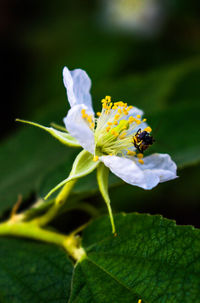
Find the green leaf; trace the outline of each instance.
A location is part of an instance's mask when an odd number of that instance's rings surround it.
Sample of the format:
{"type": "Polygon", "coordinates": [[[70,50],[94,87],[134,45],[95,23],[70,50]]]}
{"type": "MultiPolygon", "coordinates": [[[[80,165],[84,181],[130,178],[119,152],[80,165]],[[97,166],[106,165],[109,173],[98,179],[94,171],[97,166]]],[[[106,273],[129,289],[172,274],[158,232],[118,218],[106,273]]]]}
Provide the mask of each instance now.
{"type": "Polygon", "coordinates": [[[109,221],[107,217],[96,220],[87,227],[83,235],[83,245],[87,253],[87,259],[83,261],[76,266],[73,281],[73,286],[70,303],[79,302],[90,303],[117,302],[133,302],[137,303],[140,298],[142,302],[155,303],[170,303],[179,302],[183,303],[198,302],[200,295],[200,231],[190,226],[177,226],[174,221],[162,218],[161,216],[156,216],[133,214],[126,215],[121,214],[114,217],[118,234],[115,238],[109,231],[109,221]]]}
{"type": "Polygon", "coordinates": [[[68,258],[65,251],[60,248],[53,245],[49,245],[25,240],[10,238],[0,238],[0,303],[25,303],[29,302],[34,303],[44,302],[66,303],[69,296],[71,284],[71,279],[73,267],[71,262],[68,258]]]}

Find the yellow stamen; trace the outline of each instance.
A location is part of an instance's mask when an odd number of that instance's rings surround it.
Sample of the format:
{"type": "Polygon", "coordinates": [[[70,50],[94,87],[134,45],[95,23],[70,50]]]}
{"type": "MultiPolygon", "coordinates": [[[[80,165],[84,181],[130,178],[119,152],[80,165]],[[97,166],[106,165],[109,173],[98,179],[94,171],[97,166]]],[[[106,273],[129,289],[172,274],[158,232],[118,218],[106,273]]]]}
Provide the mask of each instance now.
{"type": "Polygon", "coordinates": [[[118,114],[116,114],[114,118],[115,120],[119,119],[120,115],[118,114]]]}
{"type": "Polygon", "coordinates": [[[144,164],[144,161],[141,159],[140,159],[137,161],[141,164],[144,164]]]}
{"type": "Polygon", "coordinates": [[[136,121],[135,121],[137,125],[141,124],[141,120],[137,120],[136,118],[136,121]]]}
{"type": "Polygon", "coordinates": [[[151,132],[152,131],[151,127],[146,127],[144,130],[144,131],[151,132]]]}
{"type": "Polygon", "coordinates": [[[94,156],[93,159],[94,162],[98,161],[99,157],[98,156],[94,156]]]}
{"type": "Polygon", "coordinates": [[[140,299],[139,298],[138,303],[142,303],[142,300],[140,299]]]}
{"type": "Polygon", "coordinates": [[[97,112],[96,114],[98,117],[101,116],[101,112],[97,112]]]}
{"type": "Polygon", "coordinates": [[[146,122],[148,120],[145,118],[144,117],[143,122],[146,122]]]}
{"type": "Polygon", "coordinates": [[[93,122],[91,123],[90,124],[90,128],[93,129],[95,125],[95,123],[93,122]]]}
{"type": "Polygon", "coordinates": [[[116,121],[113,122],[114,125],[118,125],[118,122],[116,121]]]}
{"type": "Polygon", "coordinates": [[[111,126],[113,123],[111,122],[106,123],[111,126]]]}
{"type": "Polygon", "coordinates": [[[141,159],[145,156],[141,153],[138,153],[137,155],[138,159],[141,159]]]}
{"type": "Polygon", "coordinates": [[[109,125],[107,128],[106,126],[106,130],[108,133],[111,128],[109,125]]]}
{"type": "Polygon", "coordinates": [[[91,123],[92,123],[92,116],[88,116],[87,119],[88,122],[91,123]]]}
{"type": "Polygon", "coordinates": [[[127,153],[127,155],[133,156],[137,153],[136,152],[128,150],[127,153]]]}
{"type": "Polygon", "coordinates": [[[116,137],[120,134],[114,130],[111,130],[111,134],[115,136],[116,137]]]}
{"type": "Polygon", "coordinates": [[[127,133],[125,132],[123,132],[119,137],[120,139],[124,139],[127,133]]]}
{"type": "Polygon", "coordinates": [[[137,115],[137,118],[140,119],[141,117],[141,115],[137,115]]]}

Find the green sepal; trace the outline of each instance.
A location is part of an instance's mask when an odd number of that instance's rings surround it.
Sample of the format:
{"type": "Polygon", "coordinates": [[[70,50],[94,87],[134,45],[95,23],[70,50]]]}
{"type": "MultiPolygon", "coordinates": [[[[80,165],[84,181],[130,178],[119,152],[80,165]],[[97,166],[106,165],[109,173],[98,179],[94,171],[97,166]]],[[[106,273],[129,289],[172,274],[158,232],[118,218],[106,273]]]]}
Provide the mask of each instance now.
{"type": "Polygon", "coordinates": [[[105,202],[107,206],[111,223],[112,229],[112,231],[115,235],[116,232],[114,220],[111,205],[109,204],[111,204],[108,191],[108,187],[109,169],[102,163],[100,163],[97,169],[97,182],[98,180],[99,189],[105,202]]]}
{"type": "Polygon", "coordinates": [[[45,196],[45,200],[58,189],[70,181],[81,178],[87,175],[93,171],[99,164],[99,161],[93,161],[93,157],[95,157],[87,151],[86,150],[82,150],[77,156],[73,164],[72,169],[68,177],[69,178],[67,178],[61,182],[55,187],[45,196]]]}
{"type": "Polygon", "coordinates": [[[62,143],[68,146],[77,147],[81,147],[77,140],[68,133],[64,131],[60,131],[55,129],[52,127],[47,127],[40,125],[40,124],[29,121],[18,119],[15,120],[18,122],[20,122],[32,125],[40,128],[46,131],[51,134],[51,135],[57,139],[62,143]]]}

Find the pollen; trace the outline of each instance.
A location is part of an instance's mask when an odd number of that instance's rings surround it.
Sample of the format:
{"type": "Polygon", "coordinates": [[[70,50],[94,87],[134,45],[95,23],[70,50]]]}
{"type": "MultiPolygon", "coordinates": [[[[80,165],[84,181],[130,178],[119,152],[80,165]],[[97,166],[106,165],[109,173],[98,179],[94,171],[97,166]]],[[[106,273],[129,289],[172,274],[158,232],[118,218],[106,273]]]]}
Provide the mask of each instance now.
{"type": "Polygon", "coordinates": [[[83,118],[87,118],[89,116],[86,114],[86,110],[84,109],[82,109],[81,112],[83,118]]]}
{"type": "Polygon", "coordinates": [[[134,156],[135,156],[136,152],[128,150],[127,153],[127,155],[134,156]]]}
{"type": "Polygon", "coordinates": [[[151,126],[150,128],[149,126],[145,128],[144,131],[151,133],[150,132],[152,131],[151,126]]]}
{"type": "Polygon", "coordinates": [[[140,159],[137,161],[141,164],[144,164],[144,161],[141,159],[140,159]]]}
{"type": "Polygon", "coordinates": [[[99,157],[98,156],[94,156],[93,159],[94,162],[98,161],[99,157]]]}
{"type": "Polygon", "coordinates": [[[138,153],[137,155],[138,159],[143,159],[144,155],[142,153],[138,153]]]}

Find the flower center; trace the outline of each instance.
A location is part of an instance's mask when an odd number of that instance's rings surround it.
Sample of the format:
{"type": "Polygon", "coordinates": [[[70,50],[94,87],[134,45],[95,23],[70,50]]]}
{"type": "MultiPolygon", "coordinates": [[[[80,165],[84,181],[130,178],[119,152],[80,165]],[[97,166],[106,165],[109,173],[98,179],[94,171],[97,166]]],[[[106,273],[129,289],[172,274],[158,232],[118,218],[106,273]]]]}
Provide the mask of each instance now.
{"type": "Polygon", "coordinates": [[[140,152],[137,154],[138,160],[142,165],[143,161],[143,151],[147,148],[152,137],[148,134],[151,132],[150,126],[143,130],[138,130],[138,126],[147,121],[145,119],[141,120],[141,115],[134,115],[134,106],[129,106],[125,103],[121,101],[117,102],[111,102],[111,96],[106,96],[102,101],[102,111],[97,113],[98,118],[96,118],[94,122],[92,117],[86,114],[85,110],[82,110],[82,116],[89,124],[90,128],[94,131],[95,145],[95,155],[94,160],[97,161],[99,156],[104,155],[131,156],[135,156],[137,151],[140,152]],[[147,140],[144,143],[144,138],[147,140]],[[143,135],[145,131],[146,136],[143,135]]]}

